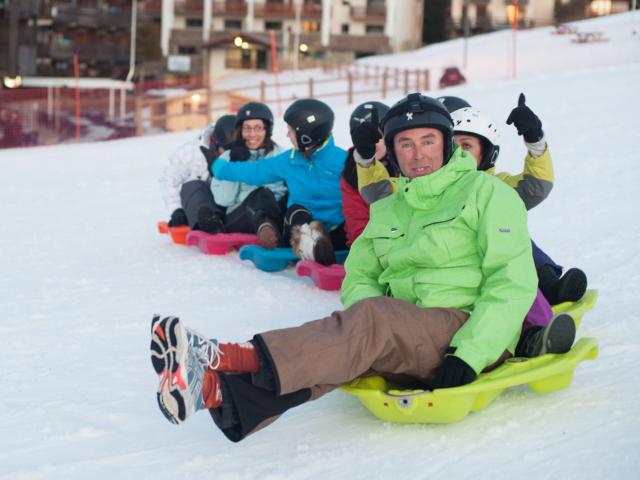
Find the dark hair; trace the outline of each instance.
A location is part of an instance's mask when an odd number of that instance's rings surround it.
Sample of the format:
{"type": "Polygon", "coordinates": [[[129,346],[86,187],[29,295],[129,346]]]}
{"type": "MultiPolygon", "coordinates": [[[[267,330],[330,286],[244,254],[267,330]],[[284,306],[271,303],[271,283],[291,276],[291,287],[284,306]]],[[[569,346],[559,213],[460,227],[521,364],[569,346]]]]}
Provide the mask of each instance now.
{"type": "MultiPolygon", "coordinates": [[[[265,138],[260,148],[264,148],[265,154],[267,154],[273,151],[277,145],[272,139],[270,135],[269,129],[267,124],[264,120],[260,119],[262,122],[265,129],[265,138]]],[[[244,140],[242,137],[242,126],[244,122],[237,124],[234,136],[234,140],[240,140],[244,142],[244,140]]]]}

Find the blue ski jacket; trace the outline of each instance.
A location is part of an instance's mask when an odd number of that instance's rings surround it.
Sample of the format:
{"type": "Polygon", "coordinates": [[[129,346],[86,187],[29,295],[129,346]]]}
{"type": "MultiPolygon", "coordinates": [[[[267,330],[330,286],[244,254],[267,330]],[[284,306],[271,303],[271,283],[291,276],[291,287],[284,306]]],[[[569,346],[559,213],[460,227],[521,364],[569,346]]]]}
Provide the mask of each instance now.
{"type": "Polygon", "coordinates": [[[212,167],[214,177],[218,179],[255,185],[262,185],[279,181],[285,181],[289,190],[288,207],[294,204],[301,205],[310,211],[314,220],[318,220],[330,229],[344,223],[342,211],[342,198],[340,188],[340,177],[348,152],[335,145],[332,135],[319,149],[314,152],[309,160],[305,159],[299,151],[291,149],[273,157],[262,159],[256,162],[233,162],[215,161],[212,167]]]}

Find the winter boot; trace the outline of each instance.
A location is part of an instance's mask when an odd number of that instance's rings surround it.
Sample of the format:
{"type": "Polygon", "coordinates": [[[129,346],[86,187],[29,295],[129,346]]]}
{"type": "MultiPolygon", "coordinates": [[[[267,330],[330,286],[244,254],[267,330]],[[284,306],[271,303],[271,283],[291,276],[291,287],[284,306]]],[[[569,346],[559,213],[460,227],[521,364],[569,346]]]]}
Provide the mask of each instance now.
{"type": "Polygon", "coordinates": [[[219,366],[221,354],[216,340],[209,340],[195,331],[183,326],[177,317],[162,318],[156,314],[151,321],[151,359],[153,367],[159,377],[157,396],[158,405],[167,419],[173,423],[178,424],[183,422],[198,410],[206,408],[215,408],[222,403],[220,384],[218,374],[212,370],[219,366]]]}
{"type": "Polygon", "coordinates": [[[548,353],[559,354],[568,352],[571,348],[575,339],[576,331],[575,322],[569,314],[563,313],[555,315],[546,327],[533,327],[522,334],[515,351],[516,357],[525,357],[530,358],[543,355],[548,353]]]}
{"type": "Polygon", "coordinates": [[[331,241],[326,233],[326,230],[320,222],[313,221],[299,226],[293,226],[291,232],[291,242],[294,253],[301,258],[315,261],[323,265],[328,265],[336,263],[334,250],[331,241]]]}
{"type": "Polygon", "coordinates": [[[201,207],[198,211],[198,226],[199,230],[212,234],[223,233],[225,230],[223,221],[219,214],[212,209],[208,207],[201,207]]]}
{"type": "Polygon", "coordinates": [[[587,281],[586,274],[581,270],[577,268],[570,268],[557,282],[555,288],[555,296],[553,304],[558,304],[564,302],[572,302],[580,300],[586,292],[587,286],[587,281]]]}
{"type": "Polygon", "coordinates": [[[275,248],[279,245],[280,241],[280,236],[277,228],[274,222],[267,218],[258,226],[256,233],[258,238],[258,242],[262,247],[270,250],[275,248]]]}

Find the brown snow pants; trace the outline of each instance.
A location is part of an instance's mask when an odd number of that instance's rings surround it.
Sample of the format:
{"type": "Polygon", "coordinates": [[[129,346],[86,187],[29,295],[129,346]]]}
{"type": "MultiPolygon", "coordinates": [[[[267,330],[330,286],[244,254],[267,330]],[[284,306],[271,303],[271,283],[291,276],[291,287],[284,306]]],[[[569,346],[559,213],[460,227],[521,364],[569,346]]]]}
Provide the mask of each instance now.
{"type": "Polygon", "coordinates": [[[443,308],[421,308],[407,302],[387,297],[375,297],[360,301],[344,311],[333,312],[330,316],[295,327],[269,331],[258,335],[253,339],[265,350],[275,374],[275,391],[267,391],[252,384],[251,375],[222,375],[224,407],[210,411],[213,419],[227,437],[233,441],[239,441],[251,433],[271,423],[287,409],[316,398],[358,377],[379,374],[388,378],[409,377],[423,381],[431,378],[442,360],[454,334],[466,321],[468,314],[455,309],[443,308]]]}

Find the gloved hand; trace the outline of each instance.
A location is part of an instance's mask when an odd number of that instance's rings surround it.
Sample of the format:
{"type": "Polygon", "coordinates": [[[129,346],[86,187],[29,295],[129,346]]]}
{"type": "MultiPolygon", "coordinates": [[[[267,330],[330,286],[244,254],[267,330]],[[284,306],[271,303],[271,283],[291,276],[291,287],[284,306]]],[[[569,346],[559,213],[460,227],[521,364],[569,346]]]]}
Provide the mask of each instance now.
{"type": "Polygon", "coordinates": [[[431,385],[433,389],[440,388],[446,388],[455,387],[467,384],[473,381],[477,376],[475,372],[468,364],[458,357],[451,355],[445,356],[445,357],[443,362],[437,371],[435,379],[431,385]]]}
{"type": "Polygon", "coordinates": [[[354,147],[362,159],[369,160],[375,156],[376,146],[377,142],[382,138],[382,136],[377,126],[370,122],[364,122],[359,125],[353,130],[351,132],[351,136],[354,147]]]}
{"type": "Polygon", "coordinates": [[[188,223],[187,217],[185,212],[183,208],[177,208],[171,215],[171,217],[168,223],[168,227],[173,227],[187,225],[188,223]]]}
{"type": "Polygon", "coordinates": [[[212,166],[214,162],[217,158],[218,157],[217,153],[214,149],[208,148],[204,146],[200,146],[200,150],[205,158],[207,162],[207,169],[210,174],[212,171],[212,166]]]}
{"type": "Polygon", "coordinates": [[[251,155],[250,150],[246,146],[243,140],[237,140],[231,145],[230,152],[230,161],[234,162],[237,161],[245,161],[249,159],[251,155]]]}
{"type": "Polygon", "coordinates": [[[506,122],[509,125],[513,124],[517,129],[518,135],[523,135],[525,142],[532,143],[539,141],[543,136],[542,125],[540,120],[532,110],[525,105],[525,96],[521,92],[518,101],[518,106],[512,110],[506,122]]]}

